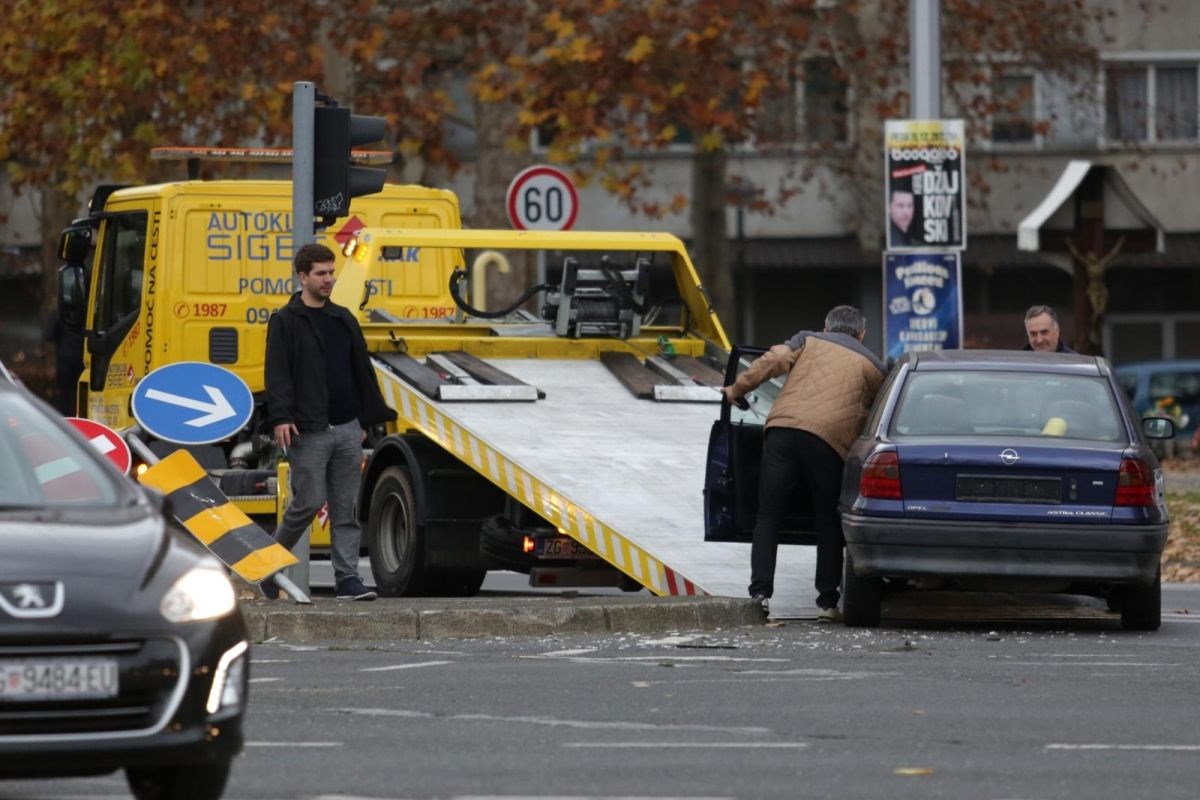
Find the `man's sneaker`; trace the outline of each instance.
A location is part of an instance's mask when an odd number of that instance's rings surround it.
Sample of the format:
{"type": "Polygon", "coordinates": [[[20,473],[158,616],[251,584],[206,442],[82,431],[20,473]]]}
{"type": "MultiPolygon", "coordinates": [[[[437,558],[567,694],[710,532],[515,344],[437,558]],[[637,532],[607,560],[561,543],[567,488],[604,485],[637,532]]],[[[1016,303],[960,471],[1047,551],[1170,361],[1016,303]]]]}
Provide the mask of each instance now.
{"type": "Polygon", "coordinates": [[[377,593],[367,588],[358,576],[353,576],[344,579],[337,583],[336,594],[336,599],[346,599],[360,601],[374,601],[377,597],[377,593]]]}
{"type": "Polygon", "coordinates": [[[836,607],[818,609],[817,623],[841,623],[843,619],[841,611],[836,607]]]}
{"type": "Polygon", "coordinates": [[[281,591],[279,586],[275,581],[273,577],[268,577],[259,583],[259,589],[265,599],[271,600],[275,600],[279,599],[281,591]]]}
{"type": "Polygon", "coordinates": [[[769,614],[769,599],[765,595],[757,594],[750,598],[755,602],[761,605],[762,609],[765,614],[769,614]]]}

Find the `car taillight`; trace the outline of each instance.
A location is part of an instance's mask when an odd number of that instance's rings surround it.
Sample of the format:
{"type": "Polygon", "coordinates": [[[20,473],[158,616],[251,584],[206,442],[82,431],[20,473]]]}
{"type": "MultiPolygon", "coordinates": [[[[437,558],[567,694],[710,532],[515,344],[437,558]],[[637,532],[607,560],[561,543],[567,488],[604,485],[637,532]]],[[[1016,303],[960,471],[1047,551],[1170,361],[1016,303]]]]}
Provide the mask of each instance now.
{"type": "Polygon", "coordinates": [[[864,464],[860,478],[859,495],[865,498],[870,498],[898,500],[902,498],[898,455],[894,452],[888,451],[876,453],[869,457],[864,464]]]}
{"type": "Polygon", "coordinates": [[[1130,458],[1123,458],[1120,464],[1118,481],[1114,501],[1114,506],[1130,506],[1141,507],[1154,505],[1155,495],[1155,487],[1153,474],[1148,464],[1142,460],[1130,458]]]}

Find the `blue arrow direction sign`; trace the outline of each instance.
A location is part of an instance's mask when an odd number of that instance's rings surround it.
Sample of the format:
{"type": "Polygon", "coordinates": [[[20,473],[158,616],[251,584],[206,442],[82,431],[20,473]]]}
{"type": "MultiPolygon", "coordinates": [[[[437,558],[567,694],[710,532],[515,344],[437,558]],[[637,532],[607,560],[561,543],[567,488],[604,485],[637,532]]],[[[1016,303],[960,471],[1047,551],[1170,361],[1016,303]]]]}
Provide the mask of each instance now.
{"type": "Polygon", "coordinates": [[[253,397],[245,382],[235,374],[221,367],[201,362],[181,362],[157,368],[138,383],[132,398],[133,415],[144,430],[157,438],[179,444],[205,444],[223,440],[240,430],[248,421],[253,409],[253,397]]]}

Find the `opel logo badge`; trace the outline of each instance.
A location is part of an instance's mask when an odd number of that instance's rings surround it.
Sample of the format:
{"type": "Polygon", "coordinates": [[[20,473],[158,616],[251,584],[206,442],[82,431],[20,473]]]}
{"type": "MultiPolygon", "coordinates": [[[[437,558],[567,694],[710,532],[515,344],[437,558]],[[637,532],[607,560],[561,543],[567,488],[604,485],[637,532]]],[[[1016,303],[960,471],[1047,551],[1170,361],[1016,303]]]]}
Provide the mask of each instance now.
{"type": "Polygon", "coordinates": [[[999,453],[999,459],[1006,465],[1011,465],[1020,461],[1020,456],[1013,448],[1007,448],[999,453]]]}

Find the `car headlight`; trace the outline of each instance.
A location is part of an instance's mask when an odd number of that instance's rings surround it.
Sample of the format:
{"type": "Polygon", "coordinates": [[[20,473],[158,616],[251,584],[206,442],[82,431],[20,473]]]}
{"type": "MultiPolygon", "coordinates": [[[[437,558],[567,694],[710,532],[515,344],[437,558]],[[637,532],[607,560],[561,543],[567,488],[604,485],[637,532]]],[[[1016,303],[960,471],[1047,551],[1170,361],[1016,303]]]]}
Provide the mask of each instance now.
{"type": "Polygon", "coordinates": [[[160,604],[160,611],[167,620],[174,623],[215,619],[231,613],[236,607],[236,596],[232,585],[223,570],[210,567],[194,567],[179,578],[164,596],[160,604]]]}

